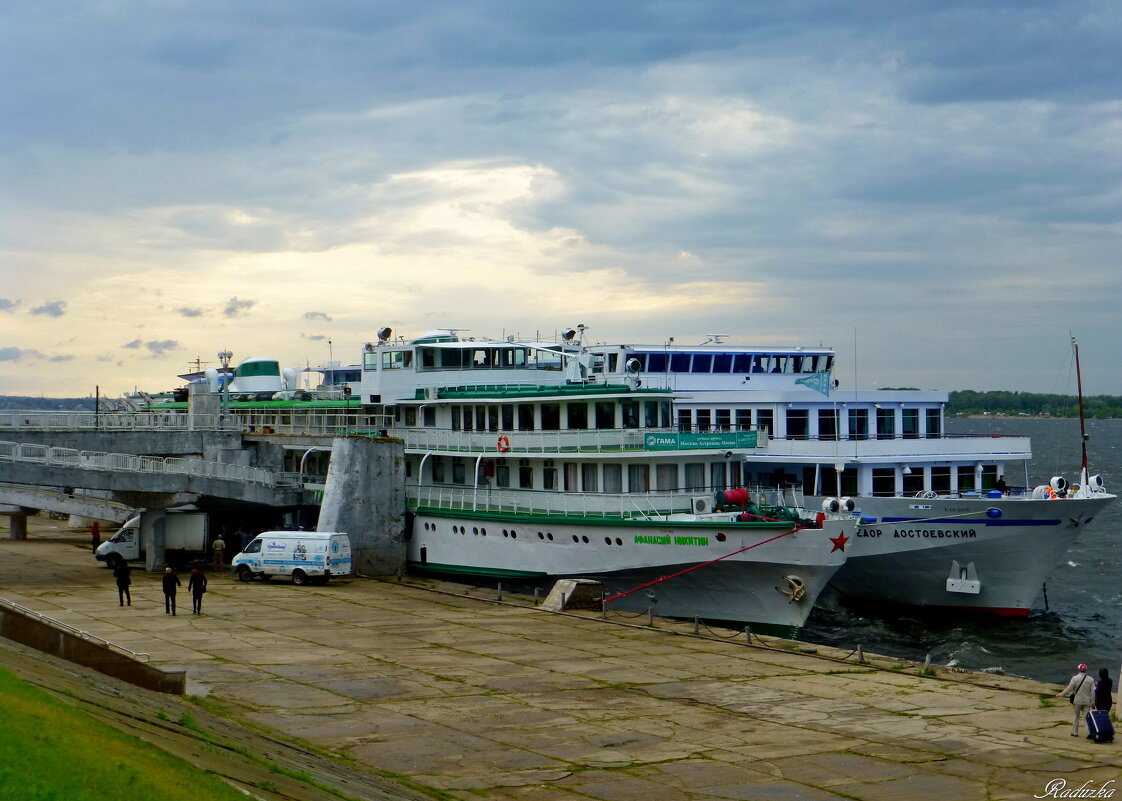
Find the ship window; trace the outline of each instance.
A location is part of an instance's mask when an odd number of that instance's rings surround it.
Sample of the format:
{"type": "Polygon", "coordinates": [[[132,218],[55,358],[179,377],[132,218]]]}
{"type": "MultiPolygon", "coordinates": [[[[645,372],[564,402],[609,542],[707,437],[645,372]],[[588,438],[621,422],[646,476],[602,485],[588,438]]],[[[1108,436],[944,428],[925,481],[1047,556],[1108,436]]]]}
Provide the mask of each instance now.
{"type": "Polygon", "coordinates": [[[755,354],[736,354],[734,360],[733,372],[747,374],[754,371],[755,354]]]}
{"type": "Polygon", "coordinates": [[[716,426],[718,431],[728,431],[731,427],[731,409],[716,409],[716,426]]]}
{"type": "Polygon", "coordinates": [[[787,409],[786,414],[786,436],[791,439],[807,439],[809,432],[809,413],[807,409],[787,409]]]}
{"type": "Polygon", "coordinates": [[[705,489],[705,463],[687,463],[685,466],[685,489],[688,491],[701,490],[705,489]]]}
{"type": "Polygon", "coordinates": [[[519,466],[519,487],[523,489],[533,489],[533,469],[529,466],[519,466]]]}
{"type": "Polygon", "coordinates": [[[523,431],[533,431],[535,427],[534,420],[534,407],[530,404],[519,404],[517,408],[518,414],[518,430],[523,431]]]}
{"type": "Polygon", "coordinates": [[[465,352],[459,350],[449,349],[440,350],[440,364],[442,368],[453,369],[464,367],[465,352]]]}
{"type": "Polygon", "coordinates": [[[751,409],[736,409],[736,426],[738,431],[749,431],[751,428],[751,422],[752,414],[751,409]]]}
{"type": "Polygon", "coordinates": [[[774,413],[772,409],[759,409],[757,412],[757,420],[756,425],[757,429],[766,432],[769,437],[774,429],[774,413]]]}
{"type": "Polygon", "coordinates": [[[926,490],[925,483],[925,468],[921,468],[913,467],[911,474],[903,473],[903,481],[902,494],[906,496],[913,496],[926,490]]]}
{"type": "Polygon", "coordinates": [[[557,472],[556,468],[551,467],[547,467],[542,470],[543,478],[543,489],[548,490],[552,490],[556,489],[557,477],[557,472]]]}
{"type": "Polygon", "coordinates": [[[621,401],[620,406],[622,421],[623,428],[639,428],[639,403],[636,401],[621,401]]]}
{"type": "Polygon", "coordinates": [[[575,492],[579,491],[578,479],[579,475],[578,464],[573,462],[565,462],[563,465],[563,488],[565,492],[575,492]]]}
{"type": "Polygon", "coordinates": [[[436,408],[429,406],[423,408],[423,425],[427,427],[435,427],[436,423],[436,408]]]}
{"type": "Polygon", "coordinates": [[[729,466],[729,476],[730,486],[734,488],[742,486],[743,482],[742,475],[742,464],[738,461],[732,461],[729,466]]]}
{"type": "Polygon", "coordinates": [[[615,403],[610,401],[599,401],[595,403],[595,425],[597,429],[610,429],[615,427],[615,403]]]}
{"type": "Polygon", "coordinates": [[[902,410],[902,433],[904,438],[911,439],[919,437],[919,410],[914,408],[906,408],[902,410]]]}
{"type": "Polygon", "coordinates": [[[958,488],[959,492],[968,492],[976,490],[975,475],[975,470],[973,466],[959,466],[957,471],[958,475],[958,488]]]}
{"type": "Polygon", "coordinates": [[[664,428],[669,428],[672,424],[672,407],[670,401],[662,401],[660,404],[660,426],[664,428]]]}
{"type": "Polygon", "coordinates": [[[659,405],[657,401],[646,401],[644,404],[644,426],[648,428],[655,428],[659,426],[658,413],[658,407],[659,405]]]}
{"type": "Polygon", "coordinates": [[[670,364],[670,372],[681,373],[686,373],[690,372],[691,354],[687,353],[676,353],[671,355],[670,364]]]}
{"type": "Polygon", "coordinates": [[[431,348],[421,348],[419,351],[421,359],[421,364],[422,368],[434,368],[436,364],[436,350],[431,348]]]}
{"type": "Polygon", "coordinates": [[[710,373],[712,365],[712,354],[694,354],[692,368],[691,372],[700,373],[710,373]]]}
{"type": "Polygon", "coordinates": [[[982,483],[981,490],[987,490],[992,489],[996,482],[998,475],[996,464],[983,465],[981,479],[982,483]]]}
{"type": "Polygon", "coordinates": [[[711,430],[711,410],[707,409],[699,409],[696,411],[697,429],[698,432],[707,432],[711,430]]]}
{"type": "Polygon", "coordinates": [[[927,438],[939,438],[941,435],[941,409],[935,408],[930,408],[926,410],[926,421],[927,425],[926,434],[927,438]]]}
{"type": "MultiPolygon", "coordinates": [[[[608,355],[608,365],[607,372],[612,373],[617,372],[619,361],[619,353],[612,353],[608,355]]],[[[601,358],[601,364],[602,362],[602,356],[601,358]]]]}
{"type": "Polygon", "coordinates": [[[443,458],[437,457],[432,459],[431,466],[432,481],[435,483],[441,483],[445,482],[445,466],[443,458]]]}
{"type": "Polygon", "coordinates": [[[622,466],[619,464],[605,464],[602,468],[602,472],[604,492],[611,493],[622,493],[622,466]]]}
{"type": "Polygon", "coordinates": [[[768,355],[759,355],[757,363],[754,372],[763,373],[767,374],[772,372],[776,360],[774,356],[768,355]]]}
{"type": "Polygon", "coordinates": [[[378,354],[375,352],[365,352],[363,358],[363,370],[368,371],[376,371],[378,364],[378,354]]]}
{"type": "Polygon", "coordinates": [[[877,439],[891,439],[895,437],[895,410],[891,408],[881,408],[876,410],[877,439]]]}
{"type": "Polygon", "coordinates": [[[678,476],[678,468],[676,464],[660,464],[656,465],[656,488],[660,491],[675,491],[679,489],[678,476]]]}
{"type": "Polygon", "coordinates": [[[849,438],[852,440],[863,440],[868,439],[868,409],[849,409],[848,415],[849,421],[849,438]]]}
{"type": "Polygon", "coordinates": [[[568,421],[568,429],[588,429],[588,408],[586,403],[567,403],[568,421]]]}
{"type": "Polygon", "coordinates": [[[872,494],[875,496],[895,496],[896,468],[874,468],[872,471],[872,494]]]}
{"type": "Polygon", "coordinates": [[[463,431],[472,431],[474,428],[473,418],[474,420],[473,407],[469,406],[462,407],[463,415],[463,431]]]}
{"type": "Polygon", "coordinates": [[[650,474],[649,465],[645,464],[632,464],[628,466],[628,491],[633,493],[638,492],[648,492],[650,487],[650,474]]]}
{"type": "Polygon", "coordinates": [[[541,429],[555,431],[560,429],[560,404],[555,403],[541,404],[541,429]]]}
{"type": "Polygon", "coordinates": [[[494,432],[498,430],[499,424],[499,407],[492,405],[487,408],[488,426],[488,430],[494,432]]]}
{"type": "Polygon", "coordinates": [[[581,474],[582,490],[585,492],[596,492],[598,489],[598,465],[594,463],[585,463],[581,465],[581,474]]]}
{"type": "Polygon", "coordinates": [[[646,355],[646,370],[650,372],[666,372],[668,365],[668,355],[664,353],[651,353],[646,355]]]}
{"type": "Polygon", "coordinates": [[[818,409],[818,438],[821,440],[826,440],[830,441],[837,440],[838,422],[837,413],[837,409],[818,409]]]}
{"type": "Polygon", "coordinates": [[[940,493],[949,493],[951,488],[951,466],[933,466],[931,469],[931,490],[940,493]]]}
{"type": "Polygon", "coordinates": [[[692,410],[688,409],[678,409],[678,430],[681,432],[688,432],[692,430],[692,410]]]}
{"type": "Polygon", "coordinates": [[[731,354],[715,354],[713,358],[712,373],[726,373],[730,372],[733,358],[731,354]]]}
{"type": "Polygon", "coordinates": [[[710,489],[714,491],[727,488],[727,474],[725,462],[721,461],[710,462],[710,489]]]}
{"type": "Polygon", "coordinates": [[[404,424],[408,427],[415,427],[417,419],[416,408],[414,407],[406,407],[404,410],[404,424]]]}
{"type": "Polygon", "coordinates": [[[501,406],[501,428],[505,431],[509,431],[514,429],[514,407],[510,404],[505,404],[501,406]]]}
{"type": "Polygon", "coordinates": [[[466,479],[466,471],[464,461],[457,458],[452,460],[452,482],[456,484],[464,484],[466,479]]]}

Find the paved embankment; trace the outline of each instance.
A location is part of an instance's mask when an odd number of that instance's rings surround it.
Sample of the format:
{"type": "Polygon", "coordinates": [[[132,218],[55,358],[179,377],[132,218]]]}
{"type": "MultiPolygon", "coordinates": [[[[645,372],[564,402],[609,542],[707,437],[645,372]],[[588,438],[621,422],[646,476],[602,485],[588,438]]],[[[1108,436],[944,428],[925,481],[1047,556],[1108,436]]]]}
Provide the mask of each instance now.
{"type": "Polygon", "coordinates": [[[206,695],[205,708],[287,739],[346,754],[351,771],[407,776],[414,788],[433,788],[454,799],[783,799],[937,799],[949,801],[1040,797],[1053,780],[1066,780],[1066,788],[1122,786],[1122,748],[1070,737],[1070,705],[1052,697],[1058,687],[1013,678],[939,670],[936,677],[923,676],[918,665],[880,658],[863,667],[845,652],[821,648],[816,655],[799,653],[797,645],[768,639],[772,649],[688,635],[693,626],[649,628],[601,621],[597,614],[549,614],[523,601],[495,604],[493,589],[469,597],[443,592],[454,586],[357,580],[303,588],[280,582],[241,584],[226,574],[212,575],[201,618],[190,615],[190,596],[181,592],[179,616],[165,616],[158,577],[134,572],[133,607],[119,607],[111,575],[73,542],[44,537],[41,525],[33,523],[29,541],[0,541],[0,595],[131,649],[149,653],[155,665],[188,668],[191,694],[206,695]]]}

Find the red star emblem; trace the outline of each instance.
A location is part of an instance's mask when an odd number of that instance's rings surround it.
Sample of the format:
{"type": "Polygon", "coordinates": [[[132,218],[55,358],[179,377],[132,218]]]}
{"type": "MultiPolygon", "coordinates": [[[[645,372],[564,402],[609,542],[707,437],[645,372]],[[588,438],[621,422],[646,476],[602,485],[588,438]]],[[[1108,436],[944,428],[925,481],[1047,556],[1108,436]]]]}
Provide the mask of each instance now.
{"type": "Polygon", "coordinates": [[[840,550],[844,552],[845,548],[845,545],[849,538],[842,531],[836,538],[829,538],[834,547],[831,549],[831,553],[840,550]]]}

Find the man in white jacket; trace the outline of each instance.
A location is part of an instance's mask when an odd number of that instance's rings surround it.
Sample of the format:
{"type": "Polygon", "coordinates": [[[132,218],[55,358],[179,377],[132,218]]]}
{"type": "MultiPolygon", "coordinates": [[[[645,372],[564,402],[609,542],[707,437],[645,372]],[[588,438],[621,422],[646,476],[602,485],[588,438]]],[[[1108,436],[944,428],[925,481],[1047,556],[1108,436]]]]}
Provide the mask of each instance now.
{"type": "Polygon", "coordinates": [[[1073,697],[1074,717],[1072,736],[1079,736],[1079,724],[1085,717],[1091,707],[1093,701],[1094,683],[1093,679],[1087,675],[1087,664],[1079,664],[1077,673],[1073,676],[1064,690],[1059,693],[1056,697],[1073,697]]]}

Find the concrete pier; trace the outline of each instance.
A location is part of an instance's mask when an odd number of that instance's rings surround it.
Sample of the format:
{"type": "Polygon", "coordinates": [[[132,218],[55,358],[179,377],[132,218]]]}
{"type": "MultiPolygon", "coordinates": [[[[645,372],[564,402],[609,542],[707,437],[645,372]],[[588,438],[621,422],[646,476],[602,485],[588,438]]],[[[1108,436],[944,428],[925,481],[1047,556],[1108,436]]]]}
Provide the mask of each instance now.
{"type": "Polygon", "coordinates": [[[95,565],[81,536],[45,531],[36,517],[27,541],[0,540],[0,554],[10,569],[0,572],[0,595],[128,648],[149,653],[155,666],[188,670],[188,694],[207,697],[205,710],[269,730],[276,739],[309,743],[346,756],[355,769],[405,777],[414,790],[445,799],[660,801],[664,799],[954,800],[1040,798],[1061,780],[1067,789],[1122,786],[1122,747],[1071,737],[1071,709],[1052,684],[938,668],[929,677],[920,664],[868,655],[860,666],[851,652],[819,647],[816,654],[800,653],[799,644],[765,638],[747,646],[742,632],[715,632],[730,638],[692,636],[693,623],[646,625],[646,617],[600,619],[598,612],[549,613],[524,598],[442,583],[358,579],[305,588],[282,582],[240,583],[227,574],[212,574],[201,617],[164,615],[158,576],[134,575],[133,607],[118,608],[110,572],[95,565]]]}

